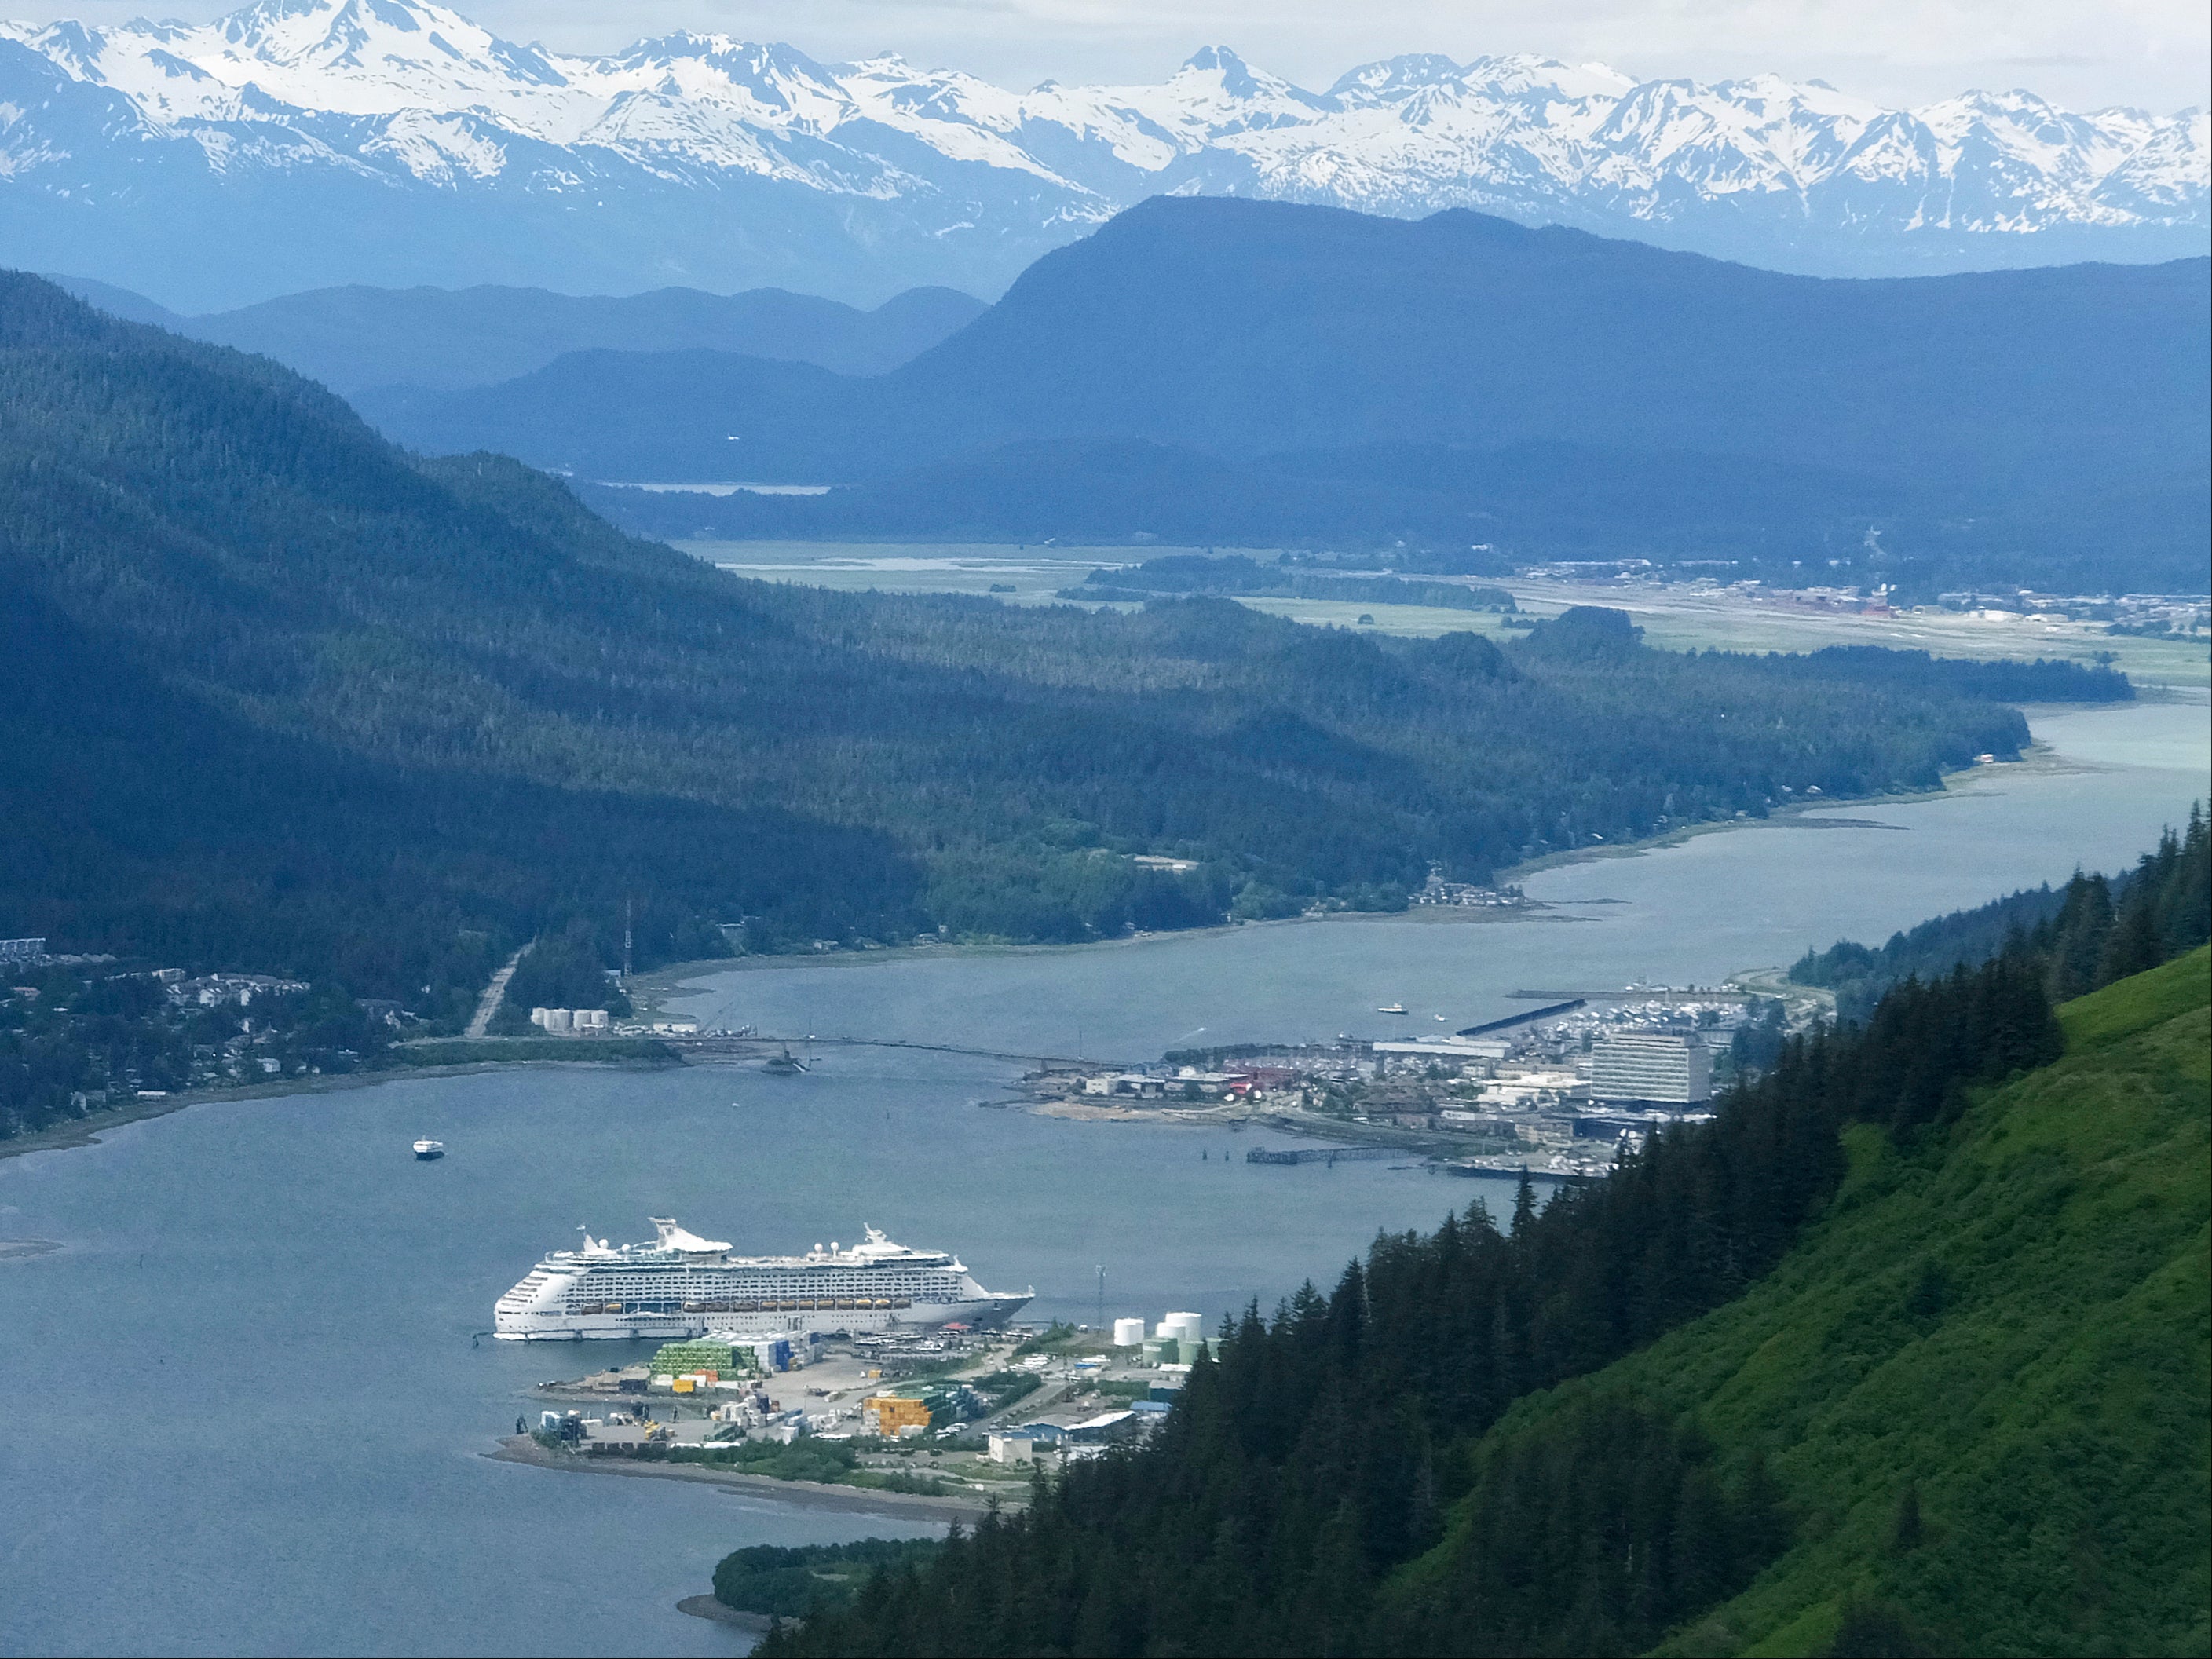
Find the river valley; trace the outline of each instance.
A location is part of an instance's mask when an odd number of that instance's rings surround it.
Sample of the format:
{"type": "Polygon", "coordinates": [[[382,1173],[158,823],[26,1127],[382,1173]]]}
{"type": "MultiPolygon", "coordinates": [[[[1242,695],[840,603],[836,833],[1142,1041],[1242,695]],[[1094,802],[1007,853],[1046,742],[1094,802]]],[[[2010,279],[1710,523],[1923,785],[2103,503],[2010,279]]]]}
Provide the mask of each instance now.
{"type": "MultiPolygon", "coordinates": [[[[1243,1164],[1237,1137],[1159,1124],[1081,1124],[989,1109],[1018,1067],[958,1055],[850,1048],[795,1078],[738,1066],[519,1068],[205,1105],[110,1131],[94,1146],[0,1159],[0,1238],[59,1247],[0,1255],[0,1651],[732,1653],[746,1637],[674,1611],[731,1547],[914,1532],[915,1527],[669,1482],[580,1478],[483,1457],[538,1380],[634,1356],[498,1343],[487,1339],[492,1298],[578,1227],[635,1239],[656,1213],[758,1250],[796,1249],[873,1224],[910,1243],[953,1249],[993,1288],[1036,1288],[1032,1316],[1091,1319],[1103,1264],[1108,1315],[1270,1304],[1309,1276],[1327,1279],[1379,1228],[1425,1227],[1483,1188],[1378,1162],[1281,1170],[1243,1164]],[[446,1141],[445,1161],[417,1165],[406,1149],[417,1134],[446,1141]]],[[[2034,712],[2038,760],[1971,773],[1932,799],[1844,805],[1532,872],[1523,884],[1544,908],[1506,918],[1334,917],[1065,950],[777,961],[712,973],[669,1003],[713,1024],[1141,1060],[1191,1044],[1380,1034],[1394,1001],[1425,1032],[1513,1012],[1515,990],[1715,981],[1850,936],[1865,940],[2021,885],[2127,862],[2206,792],[2212,753],[2202,694],[2118,708],[2034,712]]]]}

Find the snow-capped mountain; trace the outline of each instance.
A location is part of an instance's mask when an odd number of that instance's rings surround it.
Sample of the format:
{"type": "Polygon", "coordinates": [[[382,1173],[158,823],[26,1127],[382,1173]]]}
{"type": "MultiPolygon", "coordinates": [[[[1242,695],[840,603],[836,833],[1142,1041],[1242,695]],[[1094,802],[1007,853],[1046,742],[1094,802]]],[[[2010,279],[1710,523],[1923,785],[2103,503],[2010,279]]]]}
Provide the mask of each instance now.
{"type": "Polygon", "coordinates": [[[723,289],[771,281],[862,300],[930,281],[994,292],[1030,259],[1149,194],[1253,194],[1407,216],[1465,206],[1808,271],[1900,272],[2197,253],[2208,245],[2209,127],[2203,112],[2063,112],[2025,92],[1966,94],[1917,111],[1888,111],[1813,81],[1639,82],[1611,69],[1534,58],[1407,56],[1354,68],[1323,93],[1302,89],[1211,47],[1158,86],[1004,89],[956,70],[919,70],[893,57],[825,66],[788,47],[685,33],[587,58],[505,42],[451,9],[414,0],[264,0],[210,24],[0,25],[0,259],[144,286],[173,304],[230,303],[318,282],[534,282],[572,290],[688,283],[723,289]]]}

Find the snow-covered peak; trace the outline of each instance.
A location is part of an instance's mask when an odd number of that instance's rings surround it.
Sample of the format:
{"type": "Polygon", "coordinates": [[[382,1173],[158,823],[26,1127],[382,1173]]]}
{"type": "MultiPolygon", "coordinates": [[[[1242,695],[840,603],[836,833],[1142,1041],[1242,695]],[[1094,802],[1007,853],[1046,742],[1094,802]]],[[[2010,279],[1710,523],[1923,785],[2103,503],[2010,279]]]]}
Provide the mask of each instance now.
{"type": "Polygon", "coordinates": [[[361,115],[392,114],[409,109],[452,111],[482,104],[515,106],[565,85],[552,61],[534,48],[512,46],[449,9],[414,0],[258,0],[257,3],[204,26],[139,21],[101,30],[57,24],[27,42],[78,78],[110,87],[164,123],[193,115],[222,119],[233,94],[251,85],[280,103],[300,110],[361,115]]]}
{"type": "Polygon", "coordinates": [[[1638,79],[1608,66],[1511,52],[1471,59],[1413,52],[1352,68],[1322,93],[1298,87],[1218,45],[1203,47],[1158,84],[1005,88],[954,69],[920,69],[893,55],[825,64],[790,46],[690,31],[658,37],[603,57],[567,56],[507,41],[435,0],[259,0],[210,23],[0,24],[0,33],[52,66],[20,95],[0,71],[0,184],[51,177],[64,194],[60,171],[147,155],[140,139],[196,144],[226,179],[265,168],[331,168],[459,190],[514,183],[544,193],[581,190],[580,179],[638,176],[696,190],[725,173],[874,202],[927,203],[930,237],[969,234],[993,211],[1030,216],[988,233],[1009,248],[1066,233],[1153,192],[1228,190],[1407,215],[1460,205],[1597,226],[1725,224],[1824,225],[1850,243],[1930,232],[2007,235],[2055,228],[2204,227],[2212,163],[2203,112],[2067,112],[2028,91],[1968,92],[1915,111],[1888,110],[1818,81],[1638,79]],[[46,137],[38,125],[53,76],[120,95],[143,123],[135,136],[108,118],[46,137]]]}
{"type": "Polygon", "coordinates": [[[1416,88],[1432,87],[1458,79],[1461,66],[1447,56],[1428,53],[1412,53],[1359,65],[1346,72],[1328,90],[1334,98],[1350,94],[1371,98],[1385,98],[1416,88]]]}
{"type": "Polygon", "coordinates": [[[1531,53],[1480,57],[1465,66],[1461,77],[1466,84],[1498,96],[1524,96],[1538,93],[1564,100],[1616,100],[1630,92],[1637,84],[1634,78],[1601,63],[1572,65],[1531,53]]]}
{"type": "Polygon", "coordinates": [[[1305,91],[1278,76],[1254,69],[1229,47],[1216,46],[1194,52],[1158,91],[1185,112],[1184,125],[1202,125],[1216,130],[1240,130],[1255,125],[1275,125],[1285,120],[1306,121],[1337,107],[1333,99],[1305,91]]]}

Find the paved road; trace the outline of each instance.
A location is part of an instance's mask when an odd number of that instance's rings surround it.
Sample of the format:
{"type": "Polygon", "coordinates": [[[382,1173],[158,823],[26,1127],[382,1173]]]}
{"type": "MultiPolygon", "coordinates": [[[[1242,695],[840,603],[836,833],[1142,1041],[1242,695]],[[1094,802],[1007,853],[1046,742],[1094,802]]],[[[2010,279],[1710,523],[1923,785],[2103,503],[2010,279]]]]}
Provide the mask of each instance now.
{"type": "Polygon", "coordinates": [[[465,1033],[468,1038],[483,1038],[487,1035],[489,1024],[498,1008],[509,982],[524,953],[529,947],[517,951],[492,977],[465,1033]]]}

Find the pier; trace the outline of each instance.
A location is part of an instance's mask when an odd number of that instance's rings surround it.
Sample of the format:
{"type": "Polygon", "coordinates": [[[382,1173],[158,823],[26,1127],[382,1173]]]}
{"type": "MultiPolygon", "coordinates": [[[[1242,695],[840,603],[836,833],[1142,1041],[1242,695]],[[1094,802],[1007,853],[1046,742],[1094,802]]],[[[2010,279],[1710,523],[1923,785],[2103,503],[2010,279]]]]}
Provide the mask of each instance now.
{"type": "Polygon", "coordinates": [[[1286,1165],[1316,1164],[1333,1164],[1340,1161],[1362,1161],[1411,1156],[1413,1150],[1404,1146],[1374,1145],[1367,1146],[1287,1149],[1251,1148],[1246,1152],[1247,1164],[1286,1165]]]}
{"type": "MultiPolygon", "coordinates": [[[[1516,990],[1509,994],[1512,1000],[1559,1000],[1576,1006],[1586,1002],[1747,1005],[1759,999],[1751,994],[1736,988],[1625,988],[1614,990],[1516,990]]],[[[1553,1011],[1547,1009],[1522,1018],[1539,1018],[1553,1011]]]]}
{"type": "Polygon", "coordinates": [[[1454,1034],[1460,1037],[1474,1037],[1558,1016],[1586,1006],[1587,998],[1573,997],[1531,1010],[1459,1030],[1454,1034]]]}
{"type": "Polygon", "coordinates": [[[684,1054],[750,1056],[763,1049],[837,1047],[869,1047],[941,1053],[1018,1062],[1040,1067],[1069,1067],[1080,1066],[1127,1069],[1133,1063],[1097,1056],[1072,1056],[1017,1053],[974,1047],[898,1039],[872,1039],[842,1036],[781,1036],[757,1034],[744,1037],[678,1037],[660,1039],[684,1054]]]}

